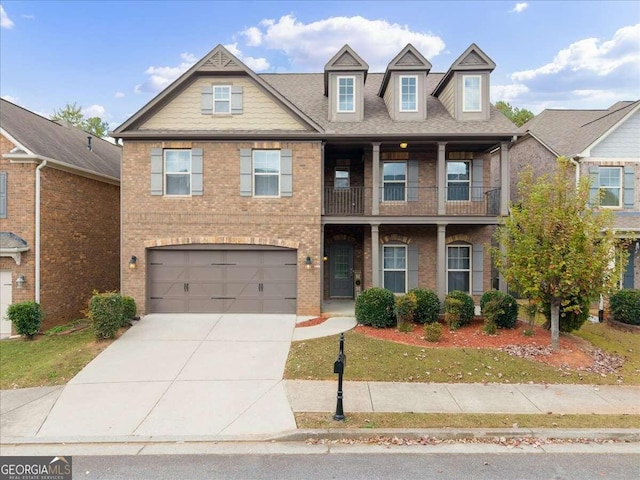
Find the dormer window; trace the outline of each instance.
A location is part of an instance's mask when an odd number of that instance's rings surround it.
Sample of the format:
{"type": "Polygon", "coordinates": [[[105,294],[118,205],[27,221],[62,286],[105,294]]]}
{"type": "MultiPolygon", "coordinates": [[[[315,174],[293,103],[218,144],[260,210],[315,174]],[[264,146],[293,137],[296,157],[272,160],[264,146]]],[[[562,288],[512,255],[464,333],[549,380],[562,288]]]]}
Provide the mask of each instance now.
{"type": "Polygon", "coordinates": [[[481,75],[463,75],[463,112],[478,112],[482,111],[481,86],[481,75]]]}
{"type": "Polygon", "coordinates": [[[417,90],[418,80],[418,76],[400,76],[400,88],[399,95],[400,93],[399,110],[401,112],[416,112],[418,109],[418,94],[417,90]]]}
{"type": "Polygon", "coordinates": [[[350,113],[355,112],[355,77],[351,76],[339,76],[337,79],[338,88],[337,105],[337,112],[342,113],[350,113]]]}
{"type": "Polygon", "coordinates": [[[217,114],[227,114],[231,113],[231,86],[227,85],[223,86],[213,85],[213,91],[214,113],[217,114]]]}

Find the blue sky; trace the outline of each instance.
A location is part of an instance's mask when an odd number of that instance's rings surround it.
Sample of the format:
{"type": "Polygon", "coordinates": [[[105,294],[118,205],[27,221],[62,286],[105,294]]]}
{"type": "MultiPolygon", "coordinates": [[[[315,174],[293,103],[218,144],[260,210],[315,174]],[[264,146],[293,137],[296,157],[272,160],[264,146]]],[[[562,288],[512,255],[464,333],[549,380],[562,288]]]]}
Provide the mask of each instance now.
{"type": "Polygon", "coordinates": [[[498,65],[492,76],[492,101],[503,100],[538,113],[545,108],[606,108],[617,101],[640,99],[640,1],[479,1],[377,2],[357,1],[236,2],[182,1],[4,1],[0,2],[0,96],[47,117],[67,103],[77,102],[89,116],[98,115],[115,127],[151,100],[159,91],[219,43],[227,47],[256,72],[319,72],[336,51],[347,42],[370,66],[370,72],[381,71],[407,43],[412,43],[433,65],[432,72],[444,72],[471,43],[475,43],[498,65]]]}

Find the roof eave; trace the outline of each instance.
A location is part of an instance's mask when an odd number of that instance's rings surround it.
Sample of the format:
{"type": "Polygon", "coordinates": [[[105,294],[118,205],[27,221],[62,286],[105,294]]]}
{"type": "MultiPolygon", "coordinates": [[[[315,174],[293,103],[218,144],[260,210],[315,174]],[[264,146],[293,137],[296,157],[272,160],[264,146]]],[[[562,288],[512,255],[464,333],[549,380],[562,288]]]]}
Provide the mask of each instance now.
{"type": "Polygon", "coordinates": [[[114,185],[120,185],[120,179],[118,178],[103,174],[87,169],[69,164],[52,158],[39,155],[27,154],[14,154],[9,153],[1,155],[2,157],[14,162],[25,161],[29,161],[42,162],[46,161],[48,165],[52,165],[61,170],[66,171],[114,185]]]}

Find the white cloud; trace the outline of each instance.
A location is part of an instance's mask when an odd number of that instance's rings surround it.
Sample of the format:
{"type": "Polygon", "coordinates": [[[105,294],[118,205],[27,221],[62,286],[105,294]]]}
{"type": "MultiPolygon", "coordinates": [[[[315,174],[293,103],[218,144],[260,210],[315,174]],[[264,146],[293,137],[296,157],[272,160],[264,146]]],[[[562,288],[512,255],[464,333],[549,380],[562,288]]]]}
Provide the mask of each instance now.
{"type": "Polygon", "coordinates": [[[100,117],[102,118],[105,114],[105,107],[102,106],[97,104],[95,104],[83,109],[82,108],[82,112],[85,117],[100,117]]]}
{"type": "Polygon", "coordinates": [[[510,102],[516,99],[520,96],[529,92],[529,88],[525,85],[521,84],[512,84],[510,85],[495,85],[491,86],[491,98],[494,103],[500,100],[510,102]]]}
{"type": "Polygon", "coordinates": [[[445,46],[441,38],[432,34],[412,31],[407,26],[380,20],[370,20],[360,16],[348,17],[333,17],[309,23],[300,22],[291,13],[277,20],[265,19],[258,26],[247,29],[242,33],[247,39],[247,46],[260,40],[261,47],[282,52],[288,57],[292,71],[320,71],[327,61],[345,44],[349,44],[369,65],[371,71],[383,71],[390,60],[408,43],[412,44],[429,60],[443,51],[445,46]]]}
{"type": "Polygon", "coordinates": [[[125,97],[125,93],[118,91],[114,94],[114,98],[118,99],[121,98],[125,97]]]}
{"type": "Polygon", "coordinates": [[[524,2],[520,2],[522,3],[516,3],[516,4],[512,10],[510,12],[520,13],[524,11],[527,7],[528,9],[528,3],[524,2]]]}
{"type": "Polygon", "coordinates": [[[134,86],[134,93],[142,93],[144,92],[157,93],[166,87],[183,73],[196,63],[198,59],[192,54],[183,52],[180,56],[182,61],[177,67],[166,66],[160,67],[150,66],[145,72],[149,77],[144,83],[134,86]]]}
{"type": "Polygon", "coordinates": [[[9,29],[13,28],[14,24],[14,23],[8,16],[2,5],[0,5],[0,27],[9,29]]]}
{"type": "Polygon", "coordinates": [[[27,19],[31,20],[35,19],[35,15],[29,14],[22,14],[21,17],[27,19]]]}
{"type": "Polygon", "coordinates": [[[244,63],[252,70],[258,72],[262,72],[268,70],[270,67],[270,65],[266,58],[245,57],[242,52],[238,47],[237,41],[235,43],[224,45],[226,49],[244,63]]]}
{"type": "Polygon", "coordinates": [[[18,102],[19,98],[20,97],[15,97],[8,95],[3,95],[1,98],[6,100],[14,104],[18,102]]]}

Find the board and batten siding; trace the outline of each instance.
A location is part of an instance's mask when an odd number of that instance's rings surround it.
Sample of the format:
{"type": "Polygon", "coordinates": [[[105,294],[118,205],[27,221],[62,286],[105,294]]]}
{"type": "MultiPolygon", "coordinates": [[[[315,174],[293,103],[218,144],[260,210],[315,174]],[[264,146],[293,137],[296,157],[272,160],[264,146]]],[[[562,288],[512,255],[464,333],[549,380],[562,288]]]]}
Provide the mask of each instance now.
{"type": "Polygon", "coordinates": [[[390,78],[383,97],[388,111],[392,116],[394,109],[394,100],[393,96],[395,89],[395,80],[392,75],[390,78]]]}
{"type": "Polygon", "coordinates": [[[289,130],[305,130],[304,126],[273,100],[259,87],[251,79],[237,77],[227,78],[201,78],[190,85],[181,93],[141,126],[139,130],[289,130]],[[214,84],[225,84],[243,87],[243,113],[239,115],[207,115],[201,113],[201,96],[202,88],[214,84]]]}
{"type": "Polygon", "coordinates": [[[604,158],[640,158],[640,137],[637,132],[640,132],[640,110],[628,119],[591,150],[591,157],[604,158]]]}
{"type": "Polygon", "coordinates": [[[450,114],[451,116],[455,118],[455,82],[451,79],[443,90],[439,97],[440,101],[450,114]]]}

